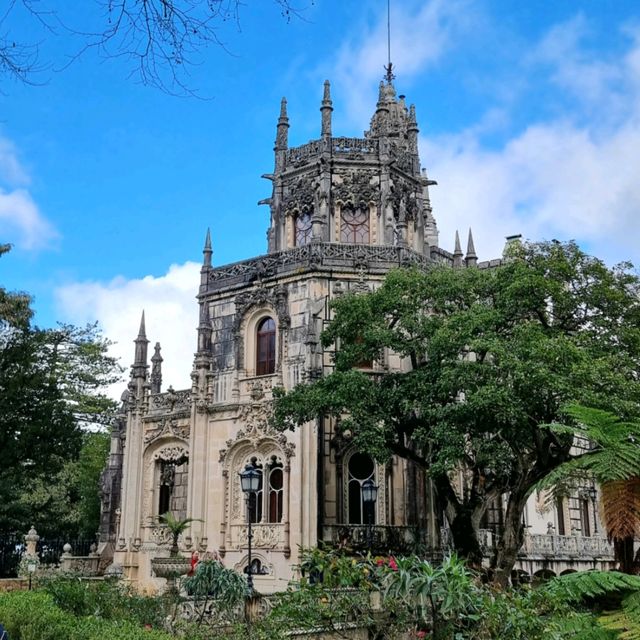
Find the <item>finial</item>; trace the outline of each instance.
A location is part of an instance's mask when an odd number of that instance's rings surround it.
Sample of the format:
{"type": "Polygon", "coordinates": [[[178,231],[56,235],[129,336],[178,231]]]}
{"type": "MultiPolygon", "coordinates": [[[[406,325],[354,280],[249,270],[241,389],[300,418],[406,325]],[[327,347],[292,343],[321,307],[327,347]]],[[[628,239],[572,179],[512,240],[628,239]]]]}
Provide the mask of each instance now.
{"type": "Polygon", "coordinates": [[[160,353],[161,349],[160,343],[156,342],[154,349],[154,354],[151,359],[152,365],[152,369],[150,377],[151,393],[161,393],[162,375],[161,366],[163,359],[160,353]]]}
{"type": "Polygon", "coordinates": [[[390,15],[390,0],[387,0],[387,34],[388,56],[388,64],[384,67],[386,72],[385,77],[388,84],[391,84],[395,77],[392,70],[393,66],[391,60],[391,38],[390,15]]]}
{"type": "Polygon", "coordinates": [[[145,313],[144,309],[142,312],[140,325],[139,329],[138,338],[146,339],[145,315],[145,313]]]}
{"type": "Polygon", "coordinates": [[[471,227],[469,228],[469,232],[467,245],[467,249],[465,258],[465,262],[467,266],[476,266],[477,262],[477,256],[475,250],[471,227]]]}
{"type": "Polygon", "coordinates": [[[280,113],[280,119],[286,119],[288,118],[287,113],[287,101],[285,97],[284,96],[281,100],[280,113]]]}
{"type": "Polygon", "coordinates": [[[331,102],[330,87],[330,81],[325,79],[324,83],[323,98],[323,102],[331,102]]]}
{"type": "Polygon", "coordinates": [[[207,230],[204,248],[203,251],[204,260],[203,261],[203,266],[210,267],[212,263],[212,247],[211,242],[210,227],[207,230]]]}

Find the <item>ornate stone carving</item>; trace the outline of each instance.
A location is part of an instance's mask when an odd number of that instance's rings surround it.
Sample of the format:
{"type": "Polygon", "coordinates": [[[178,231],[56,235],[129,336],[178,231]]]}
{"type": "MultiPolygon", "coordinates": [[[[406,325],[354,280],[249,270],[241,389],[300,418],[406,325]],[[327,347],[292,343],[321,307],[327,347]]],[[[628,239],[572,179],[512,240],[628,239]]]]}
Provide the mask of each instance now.
{"type": "Polygon", "coordinates": [[[210,270],[208,276],[211,289],[218,289],[234,283],[251,281],[255,279],[259,270],[267,275],[298,273],[305,269],[318,269],[325,265],[329,268],[341,267],[346,268],[352,267],[357,256],[364,255],[371,270],[379,263],[381,272],[386,272],[391,265],[414,265],[424,269],[435,262],[451,263],[450,253],[432,246],[430,258],[405,247],[386,245],[357,245],[315,242],[303,246],[210,270]]]}
{"type": "Polygon", "coordinates": [[[343,204],[350,203],[355,206],[367,207],[371,203],[377,203],[379,200],[379,192],[377,186],[372,184],[375,176],[374,172],[367,172],[360,170],[348,173],[339,174],[341,181],[336,184],[333,191],[335,200],[343,202],[343,204]]]}
{"type": "Polygon", "coordinates": [[[394,178],[392,189],[388,197],[389,201],[392,205],[395,218],[402,221],[407,220],[415,220],[418,214],[418,206],[416,192],[416,188],[403,179],[394,178]]]}
{"type": "Polygon", "coordinates": [[[162,460],[168,462],[180,463],[188,458],[188,449],[178,445],[173,446],[167,446],[162,448],[155,453],[152,460],[162,460]]]}
{"type": "Polygon", "coordinates": [[[182,440],[188,441],[190,433],[190,423],[178,424],[177,420],[168,416],[164,416],[159,422],[145,425],[144,443],[149,444],[161,437],[174,436],[182,440]]]}
{"type": "Polygon", "coordinates": [[[166,393],[151,395],[149,402],[149,409],[151,413],[168,413],[189,412],[191,407],[191,390],[186,390],[176,391],[170,386],[166,393]]]}
{"type": "MultiPolygon", "coordinates": [[[[274,548],[281,544],[281,535],[282,525],[254,524],[252,527],[252,545],[256,548],[274,548]]],[[[237,539],[238,549],[247,546],[248,542],[248,526],[240,526],[237,539]]]]}
{"type": "Polygon", "coordinates": [[[238,334],[246,314],[252,307],[263,306],[267,306],[273,308],[276,312],[281,327],[287,327],[290,323],[290,317],[288,312],[287,297],[287,289],[282,286],[270,287],[272,288],[261,287],[239,294],[236,298],[236,312],[234,320],[234,332],[238,334]]]}
{"type": "Polygon", "coordinates": [[[301,212],[306,211],[311,212],[315,209],[318,180],[310,176],[305,176],[297,179],[297,181],[289,183],[286,187],[286,193],[283,199],[283,210],[286,212],[297,210],[301,212]]]}

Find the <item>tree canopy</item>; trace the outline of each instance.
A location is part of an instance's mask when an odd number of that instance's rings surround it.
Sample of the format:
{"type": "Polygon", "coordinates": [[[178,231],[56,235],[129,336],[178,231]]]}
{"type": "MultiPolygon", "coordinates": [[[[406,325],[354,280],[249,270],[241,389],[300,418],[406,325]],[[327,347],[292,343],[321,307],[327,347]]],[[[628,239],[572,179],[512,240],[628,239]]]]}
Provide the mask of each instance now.
{"type": "Polygon", "coordinates": [[[0,449],[2,456],[0,467],[0,532],[24,529],[30,525],[36,507],[23,495],[41,484],[48,488],[67,462],[77,460],[83,445],[83,429],[105,423],[115,404],[104,395],[104,387],[118,379],[120,370],[114,359],[106,354],[110,343],[101,336],[95,325],[80,328],[69,325],[60,325],[52,329],[42,329],[32,326],[29,295],[9,292],[0,287],[0,423],[0,449]]]}
{"type": "Polygon", "coordinates": [[[412,460],[428,472],[451,528],[455,546],[464,555],[478,561],[481,553],[477,534],[482,516],[493,499],[506,495],[505,525],[492,562],[500,577],[509,574],[524,536],[522,513],[528,496],[540,480],[574,455],[572,435],[548,428],[550,423],[572,419],[561,412],[568,401],[604,408],[622,417],[637,416],[640,400],[640,317],[639,282],[628,263],[611,268],[584,253],[575,243],[546,242],[516,245],[500,266],[492,269],[434,267],[425,272],[402,270],[391,272],[380,287],[371,293],[345,296],[334,301],[335,318],[321,337],[325,346],[337,343],[334,372],[310,385],[301,385],[277,399],[274,420],[278,428],[294,428],[321,415],[332,416],[358,447],[383,461],[393,454],[412,460]],[[355,367],[364,360],[381,359],[386,351],[401,358],[402,370],[382,370],[373,375],[355,367]],[[451,477],[453,470],[463,471],[464,492],[451,477]]]}

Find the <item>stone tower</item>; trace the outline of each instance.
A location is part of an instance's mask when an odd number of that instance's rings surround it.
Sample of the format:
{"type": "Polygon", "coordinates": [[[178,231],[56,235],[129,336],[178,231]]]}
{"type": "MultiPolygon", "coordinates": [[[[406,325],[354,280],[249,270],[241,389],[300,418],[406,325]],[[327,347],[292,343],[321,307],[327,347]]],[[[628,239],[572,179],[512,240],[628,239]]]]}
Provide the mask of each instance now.
{"type": "MultiPolygon", "coordinates": [[[[319,336],[331,317],[331,300],[346,293],[368,291],[378,286],[389,270],[406,264],[426,268],[435,261],[463,267],[465,260],[438,247],[438,233],[429,198],[430,181],[419,163],[416,113],[389,81],[382,83],[370,126],[363,138],[333,137],[330,85],[326,81],[320,106],[320,137],[299,147],[289,147],[287,103],[283,98],[277,123],[273,173],[264,176],[272,182],[272,195],[260,203],[270,206],[267,254],[225,266],[214,266],[211,233],[206,234],[198,295],[199,319],[193,368],[189,388],[162,391],[161,352],[157,345],[149,373],[144,317],[135,344],[135,357],[122,415],[112,472],[122,467],[121,500],[104,504],[120,504],[120,517],[104,517],[105,531],[115,543],[114,561],[123,566],[126,576],[148,586],[161,585],[151,572],[151,558],[166,552],[166,535],[157,519],[165,511],[196,519],[182,541],[183,552],[216,552],[228,566],[247,572],[247,521],[252,521],[255,582],[261,592],[277,591],[291,578],[300,547],[312,547],[320,541],[360,545],[366,522],[375,524],[381,546],[401,550],[416,528],[425,543],[436,544],[438,529],[429,487],[418,470],[402,459],[385,466],[376,463],[337,433],[333,421],[320,418],[291,433],[275,433],[268,424],[274,387],[288,388],[326,374],[333,367],[332,348],[323,348],[319,336]],[[248,465],[260,471],[262,490],[247,502],[241,491],[238,473],[248,465]],[[379,487],[375,509],[367,511],[362,501],[361,486],[369,478],[379,487]],[[116,521],[117,534],[108,532],[116,521]]],[[[372,373],[402,368],[403,362],[393,354],[386,354],[378,360],[361,366],[372,373]]],[[[475,249],[470,238],[468,264],[476,264],[475,249]]]]}

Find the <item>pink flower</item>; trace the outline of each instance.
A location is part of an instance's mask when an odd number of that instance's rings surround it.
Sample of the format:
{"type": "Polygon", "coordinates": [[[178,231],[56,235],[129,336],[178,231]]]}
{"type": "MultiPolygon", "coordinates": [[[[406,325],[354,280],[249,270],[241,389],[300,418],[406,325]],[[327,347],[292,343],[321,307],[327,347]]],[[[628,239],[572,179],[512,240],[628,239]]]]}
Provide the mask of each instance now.
{"type": "Polygon", "coordinates": [[[416,631],[416,636],[419,638],[426,638],[427,634],[427,631],[423,630],[418,630],[420,631],[416,631]]]}
{"type": "Polygon", "coordinates": [[[389,559],[389,565],[390,569],[394,571],[398,571],[398,566],[393,556],[392,555],[389,559]]]}

